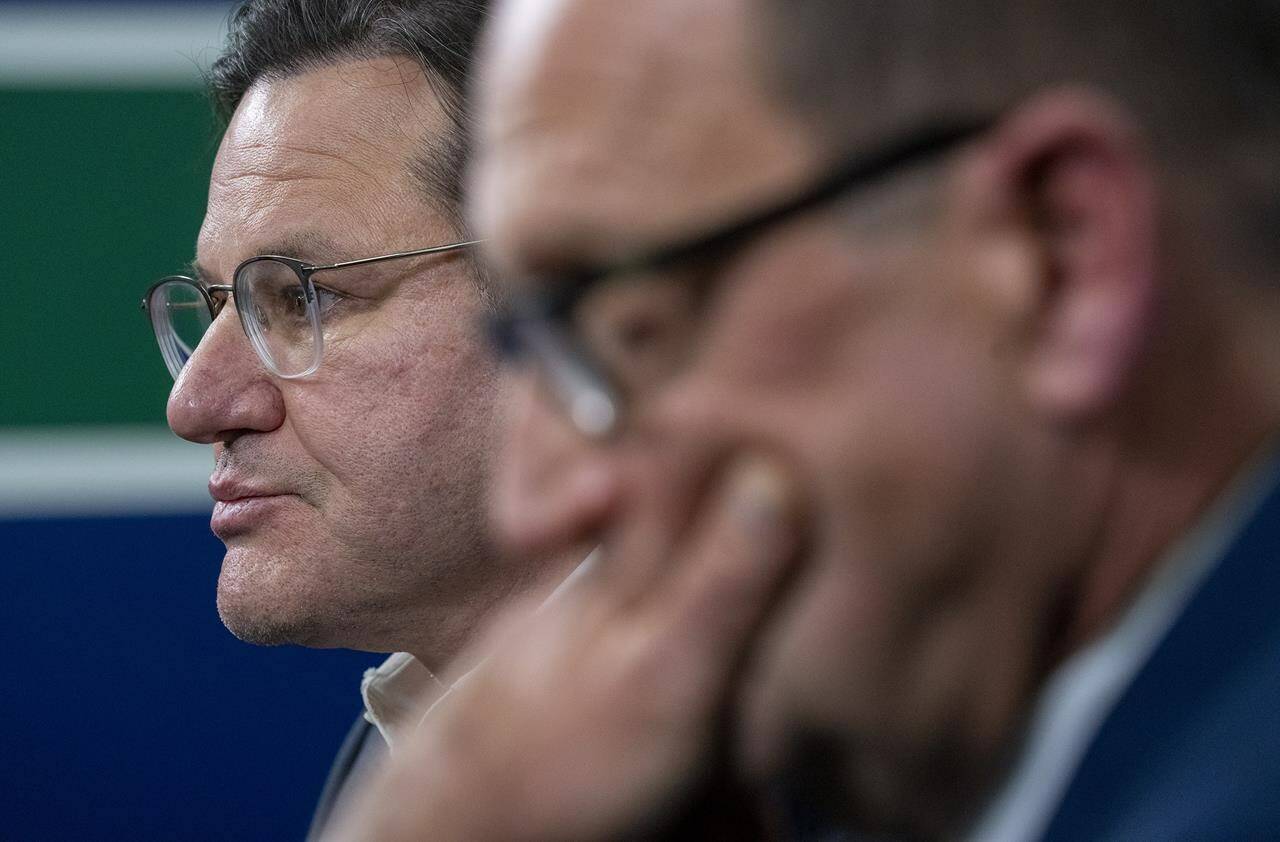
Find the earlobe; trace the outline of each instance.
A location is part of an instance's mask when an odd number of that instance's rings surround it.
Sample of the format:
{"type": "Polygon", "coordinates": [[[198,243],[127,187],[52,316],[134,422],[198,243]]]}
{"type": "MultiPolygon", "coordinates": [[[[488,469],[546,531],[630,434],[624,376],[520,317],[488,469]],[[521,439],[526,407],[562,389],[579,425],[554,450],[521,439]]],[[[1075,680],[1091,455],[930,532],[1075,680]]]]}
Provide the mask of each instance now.
{"type": "Polygon", "coordinates": [[[1154,318],[1156,292],[1156,206],[1150,160],[1124,112],[1102,97],[1079,91],[1061,91],[1041,97],[1019,109],[995,131],[988,175],[1004,186],[1005,195],[1022,209],[1019,219],[1041,260],[1038,275],[1030,284],[1022,375],[1031,406],[1063,421],[1077,421],[1105,412],[1122,394],[1134,372],[1154,318]]]}

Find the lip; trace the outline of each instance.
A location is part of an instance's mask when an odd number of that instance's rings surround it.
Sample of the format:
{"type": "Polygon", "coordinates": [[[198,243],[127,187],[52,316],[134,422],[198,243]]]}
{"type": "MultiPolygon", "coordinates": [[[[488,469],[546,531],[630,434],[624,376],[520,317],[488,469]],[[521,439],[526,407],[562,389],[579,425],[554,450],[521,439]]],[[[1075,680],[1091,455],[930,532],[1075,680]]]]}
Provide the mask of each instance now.
{"type": "Polygon", "coordinates": [[[248,531],[261,524],[283,505],[298,495],[278,490],[256,486],[251,483],[224,476],[210,479],[208,490],[215,503],[210,522],[211,530],[222,540],[248,531]]]}
{"type": "Polygon", "coordinates": [[[252,498],[280,496],[287,494],[286,490],[257,485],[251,482],[224,474],[220,475],[216,474],[208,482],[208,490],[210,495],[215,501],[227,503],[252,498]]]}
{"type": "Polygon", "coordinates": [[[211,529],[216,536],[224,540],[245,533],[262,524],[297,495],[290,494],[270,494],[241,497],[228,500],[218,500],[214,506],[210,522],[211,529]]]}

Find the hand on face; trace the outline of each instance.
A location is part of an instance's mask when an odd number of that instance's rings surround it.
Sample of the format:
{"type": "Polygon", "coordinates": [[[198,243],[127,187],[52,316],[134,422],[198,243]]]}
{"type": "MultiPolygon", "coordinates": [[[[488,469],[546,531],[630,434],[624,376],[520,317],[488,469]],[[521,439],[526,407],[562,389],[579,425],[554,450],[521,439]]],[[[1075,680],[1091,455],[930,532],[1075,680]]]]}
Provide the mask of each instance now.
{"type": "Polygon", "coordinates": [[[652,544],[602,560],[541,612],[511,615],[491,631],[483,646],[489,657],[453,687],[425,719],[412,744],[400,752],[330,839],[604,839],[662,832],[687,815],[719,771],[714,760],[726,749],[736,680],[757,636],[778,602],[798,556],[801,536],[790,480],[772,464],[758,458],[741,459],[729,467],[672,551],[658,552],[652,544]]]}

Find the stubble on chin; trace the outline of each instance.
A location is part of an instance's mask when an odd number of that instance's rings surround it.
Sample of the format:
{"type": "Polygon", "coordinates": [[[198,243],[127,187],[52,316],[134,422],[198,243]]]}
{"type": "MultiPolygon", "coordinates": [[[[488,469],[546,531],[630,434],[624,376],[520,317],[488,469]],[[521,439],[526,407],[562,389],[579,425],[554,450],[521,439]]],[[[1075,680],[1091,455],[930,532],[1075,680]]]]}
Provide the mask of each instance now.
{"type": "Polygon", "coordinates": [[[270,646],[290,644],[313,645],[320,635],[323,623],[317,613],[322,607],[282,581],[278,569],[268,571],[263,568],[273,566],[261,560],[246,558],[243,551],[229,549],[222,566],[217,585],[217,611],[224,626],[239,640],[255,645],[270,646]]]}

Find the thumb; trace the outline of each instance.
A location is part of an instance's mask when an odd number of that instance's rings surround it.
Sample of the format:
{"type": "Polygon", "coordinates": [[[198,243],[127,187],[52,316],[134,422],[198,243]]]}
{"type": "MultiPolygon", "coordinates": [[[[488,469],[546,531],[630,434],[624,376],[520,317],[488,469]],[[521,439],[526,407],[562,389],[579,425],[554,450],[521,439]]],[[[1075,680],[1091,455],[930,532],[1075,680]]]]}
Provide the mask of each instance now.
{"type": "Polygon", "coordinates": [[[661,610],[670,612],[668,628],[681,639],[686,652],[702,663],[714,680],[725,681],[747,651],[754,633],[762,626],[796,563],[803,540],[797,492],[789,475],[777,462],[760,455],[740,457],[731,463],[698,525],[694,528],[668,585],[658,595],[661,610]]]}

